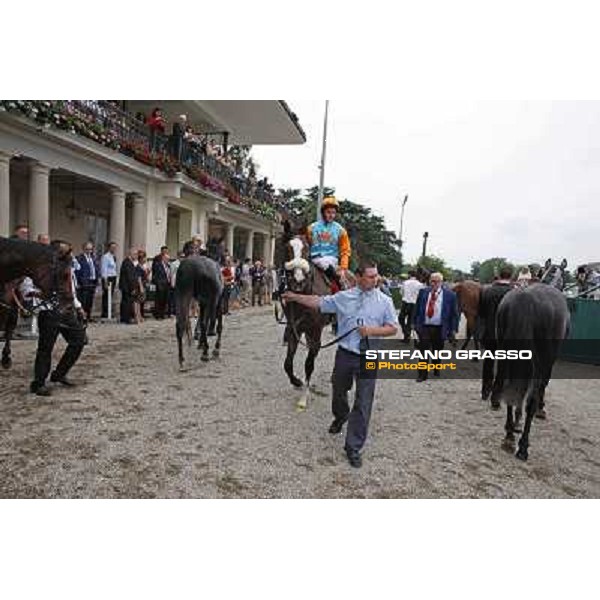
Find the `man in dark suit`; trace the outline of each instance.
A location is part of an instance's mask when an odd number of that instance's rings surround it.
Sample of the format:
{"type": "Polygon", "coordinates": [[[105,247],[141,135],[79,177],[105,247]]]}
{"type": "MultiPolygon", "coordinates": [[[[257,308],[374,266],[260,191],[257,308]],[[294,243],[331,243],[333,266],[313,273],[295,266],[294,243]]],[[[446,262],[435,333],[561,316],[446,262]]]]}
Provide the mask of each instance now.
{"type": "MultiPolygon", "coordinates": [[[[509,267],[505,266],[500,270],[499,278],[490,285],[483,288],[480,297],[479,307],[480,329],[479,333],[481,345],[484,349],[493,351],[497,350],[496,325],[496,314],[500,302],[507,292],[513,288],[512,276],[514,271],[509,267]]],[[[494,365],[495,361],[486,357],[483,362],[482,381],[481,395],[483,400],[487,400],[492,390],[494,379],[494,365]]]]}
{"type": "Polygon", "coordinates": [[[167,246],[163,246],[159,255],[154,257],[152,267],[152,281],[155,286],[154,318],[159,319],[165,319],[165,313],[167,308],[169,291],[171,284],[171,278],[168,248],[167,246]]]}
{"type": "Polygon", "coordinates": [[[88,242],[83,245],[83,253],[76,257],[80,267],[76,272],[78,297],[83,309],[86,319],[91,322],[91,316],[95,293],[98,283],[100,271],[98,263],[95,258],[93,253],[94,247],[92,243],[88,242]]]}
{"type": "MultiPolygon", "coordinates": [[[[419,347],[420,351],[429,350],[442,350],[446,340],[453,340],[458,329],[459,319],[456,294],[451,290],[442,286],[443,278],[442,273],[432,273],[430,277],[430,285],[420,290],[417,299],[415,310],[415,329],[419,337],[419,347]]],[[[418,375],[417,382],[421,382],[427,380],[427,371],[420,370],[418,375]]],[[[439,377],[439,371],[435,370],[434,375],[439,377]]]]}
{"type": "Polygon", "coordinates": [[[126,324],[130,324],[133,317],[133,297],[136,291],[137,287],[136,265],[138,249],[135,247],[130,248],[128,256],[122,261],[119,276],[119,288],[121,293],[120,314],[120,322],[126,324]]]}

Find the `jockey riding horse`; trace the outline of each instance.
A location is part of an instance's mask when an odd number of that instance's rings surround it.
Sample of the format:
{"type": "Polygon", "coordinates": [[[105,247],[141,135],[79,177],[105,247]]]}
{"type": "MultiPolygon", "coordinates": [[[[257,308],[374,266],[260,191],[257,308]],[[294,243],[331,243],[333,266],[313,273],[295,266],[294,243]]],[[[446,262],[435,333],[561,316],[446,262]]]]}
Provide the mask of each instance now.
{"type": "Polygon", "coordinates": [[[349,261],[351,254],[351,246],[349,237],[345,228],[335,220],[339,209],[339,204],[335,197],[329,196],[323,199],[320,209],[321,218],[309,226],[307,230],[307,240],[310,247],[310,258],[312,263],[323,271],[331,283],[333,293],[345,287],[348,276],[349,261]]]}

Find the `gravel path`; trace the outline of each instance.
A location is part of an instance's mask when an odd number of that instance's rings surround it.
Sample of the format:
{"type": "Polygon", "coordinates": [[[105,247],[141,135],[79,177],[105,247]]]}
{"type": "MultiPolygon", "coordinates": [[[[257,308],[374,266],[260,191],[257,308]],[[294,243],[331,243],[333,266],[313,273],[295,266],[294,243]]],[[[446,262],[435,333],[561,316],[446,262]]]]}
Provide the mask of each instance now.
{"type": "MultiPolygon", "coordinates": [[[[547,394],[549,420],[533,424],[529,462],[524,464],[502,450],[504,413],[493,413],[478,397],[478,381],[437,380],[418,385],[411,381],[379,381],[363,469],[351,470],[343,453],[343,438],[326,433],[330,420],[329,380],[334,350],[326,350],[318,357],[313,402],[305,413],[297,413],[294,406],[300,394],[289,385],[282,369],[281,327],[275,324],[270,309],[246,309],[227,318],[222,358],[204,365],[194,348],[186,349],[191,369],[181,374],[177,369],[174,321],[146,322],[142,326],[90,325],[90,343],[71,375],[82,384],[77,389],[59,389],[48,399],[26,394],[34,356],[34,342],[15,342],[13,370],[0,372],[0,497],[157,497],[168,498],[193,497],[417,497],[600,497],[600,398],[597,381],[554,380],[547,394]]],[[[301,374],[304,353],[300,350],[297,369],[301,374]]]]}

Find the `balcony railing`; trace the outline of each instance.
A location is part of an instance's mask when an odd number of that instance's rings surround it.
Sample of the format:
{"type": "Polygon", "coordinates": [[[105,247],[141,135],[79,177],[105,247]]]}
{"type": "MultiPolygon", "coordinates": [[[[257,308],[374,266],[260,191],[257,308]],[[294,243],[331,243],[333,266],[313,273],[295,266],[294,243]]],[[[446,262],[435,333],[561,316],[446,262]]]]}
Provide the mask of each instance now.
{"type": "Polygon", "coordinates": [[[184,173],[206,189],[226,198],[232,203],[243,206],[267,219],[274,219],[283,207],[283,201],[238,167],[227,166],[207,151],[206,139],[194,134],[187,137],[167,135],[155,130],[151,131],[144,121],[122,110],[114,101],[55,101],[0,100],[0,110],[19,113],[46,127],[54,127],[80,135],[162,171],[172,177],[178,172],[184,173]]]}

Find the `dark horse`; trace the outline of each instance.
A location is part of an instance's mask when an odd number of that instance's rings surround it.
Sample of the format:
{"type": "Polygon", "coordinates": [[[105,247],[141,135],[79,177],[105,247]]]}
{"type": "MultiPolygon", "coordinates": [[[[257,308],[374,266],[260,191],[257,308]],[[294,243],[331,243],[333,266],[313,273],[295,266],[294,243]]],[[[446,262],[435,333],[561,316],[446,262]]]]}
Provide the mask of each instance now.
{"type": "Polygon", "coordinates": [[[529,434],[534,415],[544,416],[544,394],[551,377],[552,368],[558,354],[560,343],[568,334],[570,316],[566,300],[563,293],[566,259],[559,265],[553,265],[548,258],[539,282],[521,289],[514,289],[504,295],[498,307],[496,319],[498,349],[531,350],[532,360],[500,360],[492,397],[504,398],[507,405],[504,448],[513,452],[515,443],[515,421],[513,415],[513,408],[520,412],[525,404],[526,418],[516,454],[517,458],[524,460],[528,459],[529,434]]]}
{"type": "Polygon", "coordinates": [[[220,352],[222,329],[222,318],[223,282],[219,265],[212,259],[206,256],[191,256],[182,260],[177,272],[175,292],[176,312],[176,331],[178,346],[179,366],[183,369],[184,360],[182,339],[186,333],[190,344],[192,337],[189,319],[191,303],[193,299],[198,302],[199,310],[199,317],[198,348],[203,350],[201,358],[204,362],[209,360],[209,348],[207,334],[216,322],[217,338],[213,352],[213,357],[218,357],[220,352]]]}
{"type": "Polygon", "coordinates": [[[56,309],[64,309],[72,306],[73,299],[71,281],[72,250],[69,244],[57,241],[49,245],[43,245],[38,243],[0,237],[0,331],[4,331],[5,344],[3,349],[1,363],[4,368],[8,368],[12,365],[11,354],[11,340],[17,324],[19,303],[17,289],[19,281],[26,276],[30,277],[41,293],[41,301],[56,309]]]}
{"type": "MultiPolygon", "coordinates": [[[[305,410],[310,399],[310,381],[314,368],[315,361],[321,347],[321,338],[323,329],[329,322],[329,317],[317,311],[293,302],[284,304],[284,311],[287,323],[286,328],[287,353],[284,363],[284,369],[292,385],[300,389],[304,384],[294,373],[294,357],[303,334],[308,352],[305,362],[305,390],[296,407],[300,410],[305,410]]],[[[289,221],[285,221],[283,234],[276,244],[276,263],[285,275],[285,286],[287,290],[303,294],[326,295],[330,293],[330,285],[322,271],[310,263],[308,244],[300,229],[298,234],[292,233],[292,227],[289,221]]]]}

